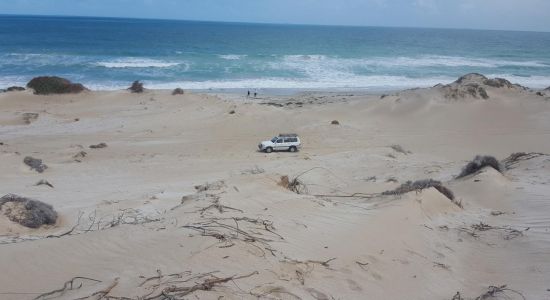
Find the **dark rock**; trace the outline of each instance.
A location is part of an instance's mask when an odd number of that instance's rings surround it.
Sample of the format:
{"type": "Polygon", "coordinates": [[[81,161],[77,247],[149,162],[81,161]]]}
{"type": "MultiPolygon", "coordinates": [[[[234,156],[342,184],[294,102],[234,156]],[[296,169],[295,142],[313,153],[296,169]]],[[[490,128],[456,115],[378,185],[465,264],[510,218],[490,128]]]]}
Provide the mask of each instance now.
{"type": "Polygon", "coordinates": [[[236,113],[235,110],[231,110],[230,112],[229,110],[229,114],[235,114],[236,113]]]}
{"type": "Polygon", "coordinates": [[[33,158],[33,157],[28,156],[24,158],[23,162],[27,165],[33,170],[37,171],[39,173],[43,173],[48,167],[47,165],[43,164],[42,160],[40,159],[33,158]]]}
{"type": "Polygon", "coordinates": [[[26,227],[33,228],[38,228],[43,225],[55,224],[57,219],[57,213],[51,205],[35,200],[11,194],[9,194],[0,198],[0,208],[3,213],[10,221],[18,223],[26,227]]]}
{"type": "Polygon", "coordinates": [[[66,79],[54,76],[50,77],[46,76],[33,78],[27,85],[27,87],[33,89],[35,94],[41,95],[56,94],[75,93],[79,93],[88,90],[82,84],[78,83],[73,83],[66,79]]]}
{"type": "Polygon", "coordinates": [[[9,87],[5,90],[8,92],[19,91],[25,91],[25,88],[24,87],[16,86],[11,86],[13,87],[9,87]]]}
{"type": "Polygon", "coordinates": [[[334,120],[330,123],[333,125],[340,125],[339,121],[338,120],[334,120]]]}
{"type": "Polygon", "coordinates": [[[143,93],[144,91],[143,83],[142,83],[139,81],[134,81],[130,87],[127,89],[129,90],[133,93],[143,93]]]}

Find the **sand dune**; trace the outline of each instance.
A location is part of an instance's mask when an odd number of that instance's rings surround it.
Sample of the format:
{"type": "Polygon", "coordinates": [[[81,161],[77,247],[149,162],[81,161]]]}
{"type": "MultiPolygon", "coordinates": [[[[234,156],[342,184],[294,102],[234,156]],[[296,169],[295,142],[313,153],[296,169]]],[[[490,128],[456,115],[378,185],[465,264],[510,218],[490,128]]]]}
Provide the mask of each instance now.
{"type": "Polygon", "coordinates": [[[169,91],[151,90],[139,95],[126,92],[86,92],[78,95],[36,96],[27,91],[0,94],[0,196],[11,193],[50,203],[60,214],[56,224],[30,230],[0,215],[0,299],[30,299],[60,288],[75,276],[73,287],[49,296],[72,300],[80,297],[118,299],[162,299],[161,293],[208,299],[473,299],[487,292],[510,299],[547,299],[550,287],[550,156],[541,153],[509,159],[502,173],[490,168],[457,180],[462,167],[477,154],[492,155],[502,160],[516,152],[550,152],[550,98],[515,86],[492,86],[477,77],[454,85],[404,91],[385,96],[344,93],[312,93],[290,96],[267,96],[260,100],[188,93],[172,97],[169,91]],[[256,144],[280,132],[299,132],[305,146],[299,153],[257,153],[256,144]],[[379,195],[405,182],[428,178],[438,180],[454,192],[458,205],[433,188],[391,197],[379,195]],[[298,177],[304,186],[299,195],[278,184],[283,175],[298,177]],[[25,155],[40,158],[49,167],[41,174],[22,163],[25,155]],[[459,92],[448,93],[450,88],[468,92],[467,82],[481,86],[488,97],[459,92]],[[22,120],[23,113],[38,113],[30,123],[22,120]],[[53,186],[34,185],[44,179],[53,186]],[[89,148],[103,142],[105,148],[89,148]]]}

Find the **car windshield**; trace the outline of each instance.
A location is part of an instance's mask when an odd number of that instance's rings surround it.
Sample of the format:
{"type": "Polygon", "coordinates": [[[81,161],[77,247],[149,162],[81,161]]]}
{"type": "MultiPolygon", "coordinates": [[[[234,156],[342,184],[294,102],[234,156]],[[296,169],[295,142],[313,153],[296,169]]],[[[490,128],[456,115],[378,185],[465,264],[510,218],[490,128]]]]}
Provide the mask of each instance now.
{"type": "Polygon", "coordinates": [[[271,139],[271,142],[274,143],[277,141],[278,137],[273,137],[275,138],[271,139]]]}

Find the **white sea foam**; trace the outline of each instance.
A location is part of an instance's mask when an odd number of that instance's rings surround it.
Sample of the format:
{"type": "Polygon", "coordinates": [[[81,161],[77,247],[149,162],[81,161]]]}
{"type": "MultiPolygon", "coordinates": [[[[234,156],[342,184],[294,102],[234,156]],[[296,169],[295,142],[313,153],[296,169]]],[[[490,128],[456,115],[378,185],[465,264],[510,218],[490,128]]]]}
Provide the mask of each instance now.
{"type": "Polygon", "coordinates": [[[336,66],[341,68],[360,67],[373,67],[394,68],[417,67],[478,67],[487,68],[510,67],[526,67],[541,68],[550,67],[550,64],[538,61],[495,60],[497,59],[476,58],[453,56],[444,56],[430,55],[414,57],[407,57],[403,56],[395,57],[352,58],[345,58],[331,57],[323,55],[285,55],[280,63],[289,65],[294,64],[305,64],[307,65],[316,64],[328,66],[336,66]]]}
{"type": "Polygon", "coordinates": [[[110,61],[105,61],[97,62],[96,65],[108,68],[167,68],[179,65],[181,64],[178,62],[170,62],[158,60],[149,59],[141,58],[125,58],[123,59],[118,59],[110,61]]]}
{"type": "Polygon", "coordinates": [[[219,57],[226,60],[239,60],[248,56],[246,55],[241,55],[231,54],[228,54],[224,55],[218,55],[218,57],[219,57]]]}

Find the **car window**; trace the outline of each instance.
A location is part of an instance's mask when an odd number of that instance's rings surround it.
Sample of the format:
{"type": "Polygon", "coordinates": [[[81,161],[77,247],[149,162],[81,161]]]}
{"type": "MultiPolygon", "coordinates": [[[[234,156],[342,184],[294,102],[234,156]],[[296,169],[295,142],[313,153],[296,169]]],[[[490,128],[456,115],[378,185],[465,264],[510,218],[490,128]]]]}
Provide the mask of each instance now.
{"type": "Polygon", "coordinates": [[[287,143],[292,142],[291,139],[292,138],[285,138],[284,141],[284,143],[287,143]]]}
{"type": "Polygon", "coordinates": [[[277,143],[283,143],[283,139],[279,139],[278,138],[277,143]]]}
{"type": "Polygon", "coordinates": [[[271,142],[274,143],[277,141],[277,137],[273,137],[275,138],[271,139],[271,142]]]}

